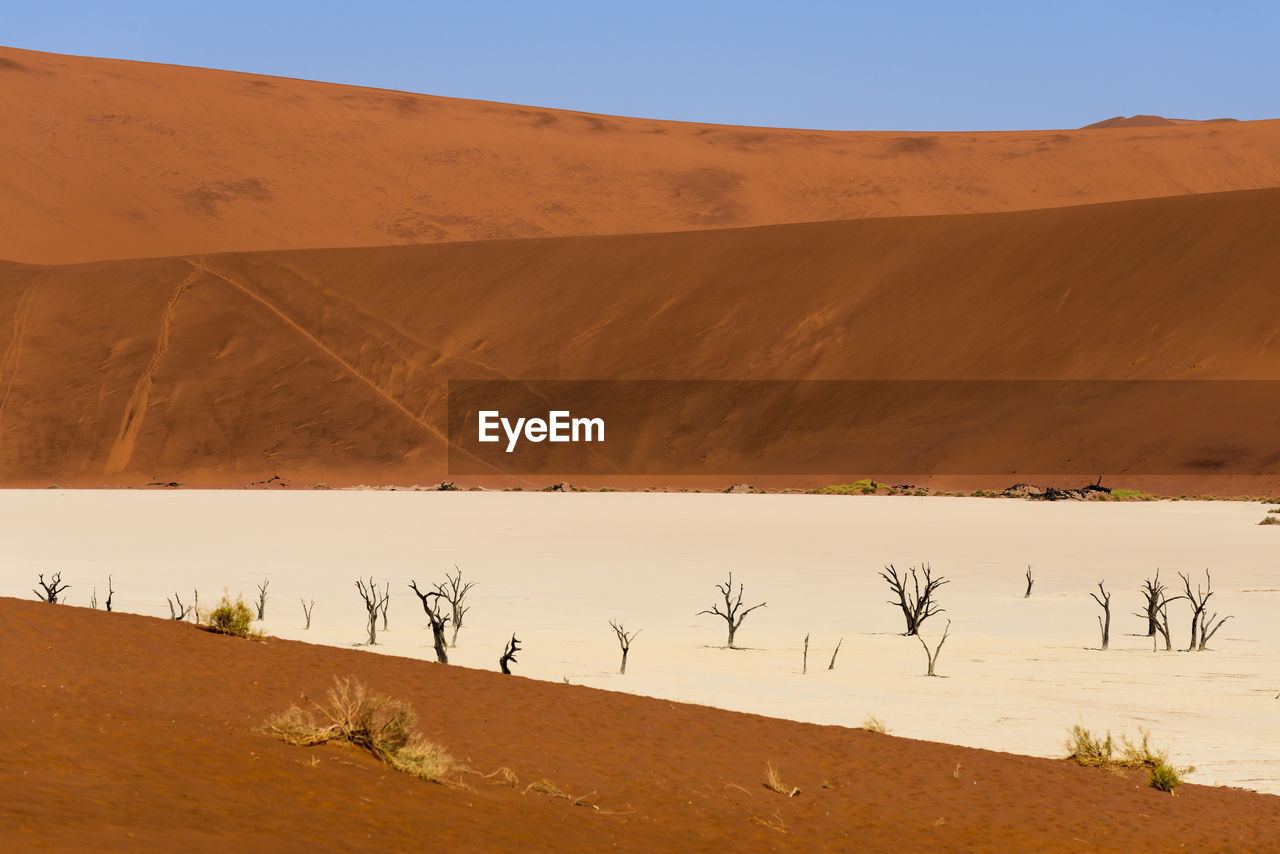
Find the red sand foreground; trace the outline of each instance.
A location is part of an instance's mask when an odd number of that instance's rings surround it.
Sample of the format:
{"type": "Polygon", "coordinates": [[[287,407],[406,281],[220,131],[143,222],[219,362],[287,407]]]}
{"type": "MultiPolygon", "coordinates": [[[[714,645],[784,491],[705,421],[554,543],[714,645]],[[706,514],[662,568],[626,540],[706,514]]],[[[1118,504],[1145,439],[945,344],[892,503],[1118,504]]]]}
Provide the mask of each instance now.
{"type": "Polygon", "coordinates": [[[0,770],[0,842],[5,849],[402,850],[446,846],[468,850],[812,850],[822,847],[844,850],[1084,851],[1271,850],[1280,836],[1280,798],[1243,791],[1184,785],[1173,796],[1144,787],[1142,780],[1056,761],[960,748],[834,727],[815,726],[405,659],[269,639],[255,642],[208,634],[188,624],[3,598],[0,603],[7,652],[0,662],[0,712],[9,723],[10,743],[0,770]],[[455,786],[430,784],[402,775],[351,749],[290,747],[260,729],[263,722],[306,694],[320,699],[335,675],[353,675],[375,691],[413,702],[422,732],[477,772],[514,771],[518,785],[463,773],[455,786]],[[801,793],[790,799],[763,786],[769,762],[801,793]],[[578,802],[525,790],[545,778],[578,802]]]}

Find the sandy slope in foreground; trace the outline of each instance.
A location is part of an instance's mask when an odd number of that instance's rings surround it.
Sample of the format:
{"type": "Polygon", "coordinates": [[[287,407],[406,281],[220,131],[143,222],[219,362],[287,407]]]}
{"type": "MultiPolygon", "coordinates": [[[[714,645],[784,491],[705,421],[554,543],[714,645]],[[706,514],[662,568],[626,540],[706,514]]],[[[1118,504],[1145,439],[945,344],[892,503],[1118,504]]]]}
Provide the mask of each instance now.
{"type": "Polygon", "coordinates": [[[1280,121],[1115,129],[976,133],[870,133],[764,129],[620,118],[190,68],[0,49],[0,258],[37,264],[210,252],[680,230],[866,217],[1013,210],[1280,185],[1280,121]]]}
{"type": "MultiPolygon", "coordinates": [[[[349,647],[365,639],[363,610],[353,584],[357,574],[392,585],[389,629],[378,636],[380,651],[421,659],[433,658],[420,606],[407,587],[412,578],[423,586],[457,565],[478,584],[452,662],[490,671],[513,630],[523,642],[519,674],[819,723],[858,726],[871,713],[905,736],[1053,758],[1072,724],[1131,734],[1146,727],[1179,765],[1196,764],[1195,782],[1237,785],[1280,793],[1280,750],[1272,736],[1280,686],[1280,627],[1274,618],[1278,584],[1274,563],[1280,527],[1257,525],[1265,508],[1241,503],[1046,504],[980,499],[815,496],[348,492],[178,492],[0,491],[0,595],[27,596],[38,572],[62,571],[73,605],[103,598],[111,574],[119,610],[167,617],[165,598],[199,589],[203,605],[224,591],[252,596],[263,578],[271,578],[266,630],[278,636],[349,647]],[[1141,582],[1158,568],[1176,586],[1178,572],[1213,572],[1213,611],[1234,615],[1204,653],[1153,653],[1139,611],[1141,582]],[[888,562],[904,567],[924,560],[952,581],[942,589],[946,612],[929,625],[930,640],[953,620],[939,669],[946,678],[925,679],[923,650],[908,637],[877,573],[888,562]],[[731,570],[762,609],[749,616],[737,639],[750,650],[725,651],[723,622],[694,612],[712,605],[715,584],[731,570]],[[1097,607],[1088,595],[1102,579],[1114,596],[1111,650],[1098,651],[1097,607]],[[625,677],[619,677],[611,617],[641,629],[625,677]],[[304,632],[299,598],[316,600],[312,629],[304,632]],[[801,676],[801,641],[811,635],[810,672],[801,676]],[[1027,564],[1038,578],[1031,599],[1022,598],[1027,564]],[[826,670],[832,648],[843,637],[836,669],[826,670]]],[[[1185,647],[1190,610],[1178,602],[1169,609],[1175,643],[1185,647]]]]}
{"type": "Polygon", "coordinates": [[[209,635],[192,627],[127,615],[3,599],[0,605],[8,652],[0,662],[0,711],[9,723],[7,759],[0,768],[0,835],[7,850],[222,850],[244,848],[296,851],[418,848],[425,844],[472,850],[815,850],[1077,850],[1162,851],[1185,845],[1200,849],[1262,850],[1280,833],[1280,808],[1275,797],[1186,785],[1172,798],[1131,780],[1062,762],[978,751],[830,727],[820,727],[273,639],[262,644],[209,635]],[[304,692],[319,697],[334,673],[355,674],[372,688],[414,702],[422,731],[477,769],[510,768],[524,785],[544,777],[584,802],[580,805],[466,776],[469,789],[440,787],[398,775],[349,750],[285,746],[257,728],[304,692]],[[802,792],[790,799],[762,788],[763,770],[770,761],[802,792]]]}

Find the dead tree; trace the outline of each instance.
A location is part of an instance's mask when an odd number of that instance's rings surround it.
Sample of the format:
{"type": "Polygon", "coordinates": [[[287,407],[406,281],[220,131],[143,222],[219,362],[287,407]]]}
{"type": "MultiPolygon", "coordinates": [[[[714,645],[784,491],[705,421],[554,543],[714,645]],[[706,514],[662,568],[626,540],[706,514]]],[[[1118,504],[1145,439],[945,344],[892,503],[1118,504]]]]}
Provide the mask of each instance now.
{"type": "Polygon", "coordinates": [[[727,583],[715,585],[724,598],[724,611],[720,610],[720,606],[716,603],[712,609],[699,611],[698,615],[706,614],[719,616],[726,620],[728,629],[727,648],[736,649],[734,643],[736,632],[748,614],[752,611],[766,606],[768,602],[763,602],[745,609],[742,608],[743,586],[740,582],[736,597],[732,595],[732,575],[730,571],[727,583]]]}
{"type": "MultiPolygon", "coordinates": [[[[1160,598],[1155,607],[1155,626],[1157,634],[1164,639],[1165,651],[1171,651],[1172,647],[1168,613],[1168,606],[1170,602],[1185,598],[1181,596],[1169,598],[1162,592],[1160,598]]],[[[1156,638],[1153,637],[1153,651],[1156,651],[1156,638]]]]}
{"type": "Polygon", "coordinates": [[[837,656],[843,641],[843,637],[841,637],[838,642],[836,647],[833,652],[828,668],[829,671],[834,669],[837,656]]]}
{"type": "Polygon", "coordinates": [[[932,578],[930,565],[926,563],[921,566],[925,584],[922,590],[916,567],[909,568],[911,585],[909,587],[907,573],[900,575],[891,563],[879,574],[890,587],[892,593],[897,596],[897,601],[890,600],[889,604],[901,607],[906,623],[906,636],[916,635],[928,617],[945,610],[937,606],[934,597],[938,588],[949,581],[940,576],[936,579],[932,578]]]}
{"type": "Polygon", "coordinates": [[[429,621],[433,636],[433,642],[438,662],[442,664],[448,664],[447,648],[445,638],[445,627],[451,617],[441,612],[440,607],[442,594],[437,591],[421,592],[416,585],[416,581],[411,581],[410,587],[419,598],[429,621]]]}
{"type": "Polygon", "coordinates": [[[44,581],[43,573],[39,574],[38,584],[41,590],[31,589],[37,599],[52,604],[57,604],[61,596],[70,586],[61,582],[61,572],[53,573],[50,583],[44,581]]]}
{"type": "Polygon", "coordinates": [[[1144,580],[1142,590],[1146,600],[1147,636],[1152,637],[1156,635],[1159,629],[1158,614],[1165,591],[1165,586],[1159,580],[1159,568],[1153,578],[1144,580]]]}
{"type": "Polygon", "coordinates": [[[1192,592],[1190,581],[1188,576],[1180,572],[1179,576],[1184,581],[1185,597],[1189,602],[1193,610],[1190,626],[1190,638],[1189,645],[1186,651],[1195,651],[1197,647],[1199,623],[1212,592],[1206,593],[1200,590],[1198,585],[1195,593],[1192,592]]]}
{"type": "Polygon", "coordinates": [[[262,584],[258,585],[259,596],[256,604],[257,610],[257,620],[262,621],[265,617],[265,606],[268,598],[267,589],[269,585],[269,579],[266,579],[262,584]]]}
{"type": "Polygon", "coordinates": [[[1034,581],[1033,580],[1031,565],[1028,565],[1025,577],[1027,583],[1024,598],[1029,598],[1031,594],[1034,581]]]}
{"type": "Polygon", "coordinates": [[[477,582],[470,582],[463,583],[461,571],[455,563],[456,576],[451,576],[446,572],[446,582],[436,584],[435,589],[451,607],[452,635],[449,646],[456,647],[456,641],[458,633],[462,627],[465,614],[469,609],[465,604],[465,599],[468,592],[477,582]]]}
{"type": "Polygon", "coordinates": [[[382,599],[386,594],[380,591],[371,576],[367,585],[360,579],[356,580],[355,585],[364,603],[367,613],[368,644],[373,646],[376,642],[376,636],[377,620],[382,603],[382,599]]]}
{"type": "Polygon", "coordinates": [[[518,663],[515,655],[520,649],[516,635],[513,633],[511,639],[504,648],[504,652],[499,661],[501,672],[507,675],[512,675],[509,666],[510,663],[518,663]]]}
{"type": "Polygon", "coordinates": [[[112,612],[112,599],[114,591],[112,585],[112,578],[109,574],[108,585],[108,595],[105,601],[105,608],[107,612],[112,612]]]}
{"type": "Polygon", "coordinates": [[[304,630],[309,630],[311,622],[313,608],[315,603],[314,599],[310,600],[309,605],[306,599],[300,599],[304,611],[305,621],[304,630]]]}
{"type": "Polygon", "coordinates": [[[1213,593],[1211,586],[1211,576],[1206,568],[1206,584],[1203,591],[1197,583],[1196,592],[1192,593],[1189,577],[1179,572],[1184,583],[1185,597],[1191,604],[1193,610],[1190,643],[1187,651],[1205,651],[1210,638],[1216,633],[1227,620],[1232,619],[1231,615],[1219,619],[1217,612],[1208,615],[1207,604],[1213,593]]]}
{"type": "Polygon", "coordinates": [[[167,599],[170,611],[171,619],[175,621],[181,621],[185,620],[192,610],[192,606],[184,606],[180,598],[176,591],[172,599],[167,599]]]}
{"type": "Polygon", "coordinates": [[[611,619],[609,622],[617,637],[621,651],[621,658],[620,675],[625,675],[626,671],[627,659],[630,647],[632,641],[643,629],[632,632],[625,631],[624,625],[611,619]]]}
{"type": "Polygon", "coordinates": [[[1111,618],[1110,609],[1110,601],[1111,595],[1105,591],[1103,586],[1104,582],[1099,582],[1098,586],[1101,594],[1101,599],[1098,594],[1090,593],[1091,596],[1103,609],[1105,617],[1101,616],[1097,616],[1101,631],[1101,649],[1106,650],[1109,645],[1109,631],[1111,618]]]}
{"type": "Polygon", "coordinates": [[[802,670],[802,674],[807,674],[807,660],[810,635],[807,633],[804,640],[802,670]]]}
{"type": "Polygon", "coordinates": [[[935,669],[936,662],[941,649],[946,640],[949,635],[950,620],[949,620],[942,635],[932,653],[925,641],[919,634],[916,635],[926,653],[927,659],[927,676],[931,677],[936,676],[935,669]]]}
{"type": "Polygon", "coordinates": [[[390,584],[388,581],[380,608],[380,612],[382,620],[382,628],[385,632],[388,628],[388,614],[390,590],[390,584]]]}
{"type": "Polygon", "coordinates": [[[97,609],[98,603],[96,592],[96,586],[92,590],[90,601],[90,605],[92,609],[97,609]]]}

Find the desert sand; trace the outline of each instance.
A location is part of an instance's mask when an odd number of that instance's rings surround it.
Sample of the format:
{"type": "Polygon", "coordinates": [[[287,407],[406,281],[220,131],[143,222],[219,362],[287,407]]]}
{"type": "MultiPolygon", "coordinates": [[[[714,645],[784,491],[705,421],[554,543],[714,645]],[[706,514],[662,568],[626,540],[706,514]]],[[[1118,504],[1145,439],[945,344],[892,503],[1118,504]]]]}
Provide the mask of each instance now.
{"type": "Polygon", "coordinates": [[[0,49],[0,187],[0,259],[47,264],[198,253],[672,231],[887,216],[989,212],[1280,186],[1280,121],[1215,123],[1131,128],[968,133],[877,133],[766,129],[622,118],[191,68],[0,49]]]}
{"type": "MultiPolygon", "coordinates": [[[[136,486],[156,482],[238,487],[279,475],[295,485],[430,484],[447,478],[445,391],[449,379],[871,379],[1252,380],[1280,378],[1280,296],[1270,284],[1279,263],[1280,190],[1260,190],[1025,212],[880,219],[652,235],[490,241],[447,245],[192,256],[47,267],[5,265],[3,298],[14,317],[0,369],[0,472],[8,485],[136,486]]],[[[1183,426],[1212,434],[1219,412],[1161,400],[1157,389],[1150,406],[1166,408],[1164,437],[1141,427],[1133,409],[1099,403],[1058,423],[1065,438],[1075,421],[1110,432],[1089,444],[1113,453],[1088,474],[1108,474],[1110,485],[1145,488],[1148,473],[1173,471],[1161,462],[1203,461],[1189,474],[1154,485],[1162,494],[1274,494],[1278,489],[1272,418],[1233,419],[1221,440],[1181,447],[1183,426]],[[1212,481],[1218,470],[1270,473],[1252,478],[1212,481]]],[[[938,442],[922,442],[901,469],[918,477],[951,458],[948,431],[978,442],[1006,411],[991,409],[965,425],[943,424],[938,442]]],[[[755,446],[784,458],[799,439],[768,420],[751,418],[707,451],[712,458],[755,446]]],[[[931,419],[936,400],[908,401],[897,417],[931,419]]],[[[638,471],[655,440],[641,438],[623,471],[638,471]]],[[[1000,488],[1046,471],[1022,471],[979,486],[1000,488]]],[[[817,485],[867,474],[835,465],[817,485]]],[[[508,481],[541,488],[556,478],[508,481]]]]}
{"type": "Polygon", "coordinates": [[[0,598],[7,643],[25,654],[0,658],[10,749],[0,770],[1,816],[7,850],[159,849],[224,850],[229,846],[286,851],[406,850],[429,844],[467,850],[597,851],[606,844],[624,850],[870,850],[1003,851],[1012,850],[1162,851],[1185,845],[1205,850],[1265,850],[1280,828],[1274,796],[1185,784],[1175,797],[1146,788],[1137,780],[1057,761],[986,752],[832,727],[822,727],[283,640],[256,643],[206,634],[190,625],[0,598]],[[290,747],[261,731],[263,721],[306,694],[320,699],[335,673],[356,673],[375,691],[413,702],[421,730],[479,774],[507,770],[513,778],[460,773],[453,786],[432,785],[392,771],[353,749],[290,747]],[[800,794],[790,799],[762,787],[769,762],[800,794]],[[529,789],[545,780],[577,802],[529,789]]]}
{"type": "MultiPolygon", "coordinates": [[[[852,727],[874,714],[897,735],[1047,757],[1058,756],[1071,724],[1133,736],[1146,727],[1180,765],[1196,765],[1193,782],[1280,793],[1280,752],[1270,737],[1280,689],[1280,626],[1274,621],[1276,526],[1259,526],[1265,507],[1238,502],[1038,503],[984,499],[831,496],[351,492],[0,492],[6,549],[1,594],[22,597],[40,572],[62,571],[72,604],[86,605],[95,588],[100,602],[113,576],[116,610],[163,617],[175,592],[189,605],[195,588],[206,606],[225,592],[256,597],[256,584],[270,578],[266,633],[351,649],[367,640],[356,576],[392,584],[389,629],[378,634],[378,652],[434,661],[429,630],[409,580],[424,588],[457,566],[477,584],[451,663],[492,672],[512,631],[522,643],[517,674],[796,720],[852,727]],[[1213,584],[1212,610],[1232,616],[1205,652],[1154,652],[1140,617],[1140,584],[1157,570],[1174,587],[1180,570],[1201,582],[1208,567],[1213,584]],[[927,622],[923,636],[934,642],[951,620],[936,678],[925,678],[925,655],[917,639],[902,636],[903,622],[877,572],[889,562],[903,569],[926,561],[951,581],[939,593],[946,611],[927,622]],[[736,639],[745,650],[726,650],[724,621],[695,613],[711,606],[728,571],[744,584],[747,603],[769,602],[747,618],[736,639]],[[1091,592],[1101,580],[1114,597],[1111,648],[1101,652],[1091,592]],[[639,630],[624,677],[616,675],[619,655],[609,619],[639,630]],[[301,599],[315,600],[312,628],[304,632],[301,599]],[[809,673],[801,675],[801,643],[811,636],[809,673]],[[1023,598],[1028,563],[1036,580],[1031,598],[1023,598]],[[834,670],[826,670],[832,648],[844,637],[834,670]]],[[[1190,610],[1177,602],[1169,609],[1174,640],[1185,648],[1190,610]]]]}

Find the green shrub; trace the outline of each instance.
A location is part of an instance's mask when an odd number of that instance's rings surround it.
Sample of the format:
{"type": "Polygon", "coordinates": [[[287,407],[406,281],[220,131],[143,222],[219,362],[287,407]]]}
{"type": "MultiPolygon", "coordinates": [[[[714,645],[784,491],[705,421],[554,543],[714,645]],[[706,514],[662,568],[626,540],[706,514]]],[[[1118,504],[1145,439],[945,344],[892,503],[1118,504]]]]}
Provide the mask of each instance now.
{"type": "Polygon", "coordinates": [[[1151,768],[1148,786],[1164,792],[1172,792],[1182,781],[1177,769],[1165,763],[1161,763],[1151,768]]]}
{"type": "Polygon", "coordinates": [[[1120,489],[1113,489],[1110,494],[1112,500],[1143,501],[1152,501],[1157,500],[1155,495],[1136,490],[1120,489]]]}
{"type": "Polygon", "coordinates": [[[888,485],[869,479],[863,479],[851,484],[836,484],[812,490],[810,494],[831,494],[842,495],[865,494],[875,494],[881,489],[890,489],[888,485]]]}
{"type": "Polygon", "coordinates": [[[209,613],[203,621],[210,631],[241,637],[250,637],[250,626],[253,614],[239,595],[233,604],[228,596],[224,595],[218,604],[209,613]]]}
{"type": "Polygon", "coordinates": [[[1280,516],[1268,515],[1257,524],[1261,525],[1280,525],[1280,516]]]}

